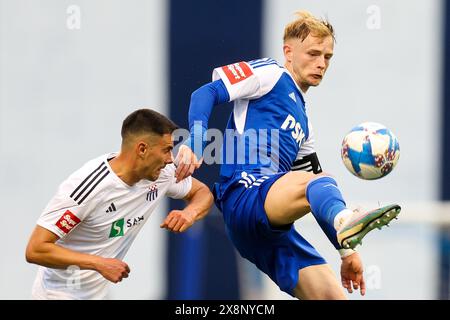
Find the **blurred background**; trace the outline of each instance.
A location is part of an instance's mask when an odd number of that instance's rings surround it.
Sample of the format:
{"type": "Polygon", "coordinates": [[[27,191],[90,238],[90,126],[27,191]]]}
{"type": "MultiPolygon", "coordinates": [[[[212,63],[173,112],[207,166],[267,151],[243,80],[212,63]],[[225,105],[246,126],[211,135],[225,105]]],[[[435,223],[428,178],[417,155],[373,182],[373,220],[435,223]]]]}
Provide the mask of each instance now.
{"type": "MultiPolygon", "coordinates": [[[[340,1],[260,0],[130,0],[126,1],[112,0],[0,0],[0,183],[2,251],[0,257],[0,299],[29,299],[37,267],[26,263],[24,256],[25,246],[39,216],[61,182],[87,161],[102,154],[119,150],[121,122],[130,112],[143,107],[152,108],[170,117],[182,127],[187,127],[187,113],[191,92],[210,80],[213,68],[239,61],[271,56],[283,64],[282,37],[284,26],[294,18],[294,12],[303,9],[330,20],[336,31],[335,53],[326,77],[319,87],[310,89],[306,97],[308,112],[315,129],[317,152],[324,170],[335,176],[349,205],[367,208],[397,202],[404,208],[398,220],[385,230],[369,234],[359,249],[364,262],[367,287],[366,299],[450,299],[450,207],[446,201],[450,199],[450,78],[450,5],[444,0],[344,0],[340,1]],[[354,126],[365,121],[379,122],[390,128],[399,139],[401,154],[399,164],[390,175],[378,181],[363,181],[351,175],[340,161],[340,146],[344,135],[354,126]]],[[[208,217],[183,234],[175,235],[160,229],[159,224],[171,208],[183,207],[183,202],[168,200],[147,222],[125,259],[132,271],[128,279],[111,287],[111,299],[292,299],[237,253],[226,236],[221,214],[215,207],[208,217]]],[[[324,256],[339,277],[340,258],[313,219],[307,216],[295,226],[324,256]]],[[[223,129],[232,109],[231,104],[215,108],[210,126],[223,129]]],[[[218,177],[218,165],[204,166],[194,175],[211,186],[218,177]]],[[[362,299],[355,292],[349,299],[362,299]]]]}

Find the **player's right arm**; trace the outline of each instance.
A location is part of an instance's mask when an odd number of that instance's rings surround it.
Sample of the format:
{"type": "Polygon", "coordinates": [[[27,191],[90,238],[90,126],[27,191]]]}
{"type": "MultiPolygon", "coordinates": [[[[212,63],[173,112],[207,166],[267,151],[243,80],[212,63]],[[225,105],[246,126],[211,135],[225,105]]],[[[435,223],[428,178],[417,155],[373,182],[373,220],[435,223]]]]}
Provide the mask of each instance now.
{"type": "Polygon", "coordinates": [[[206,143],[203,138],[208,127],[208,123],[212,110],[214,106],[239,99],[253,99],[266,93],[267,88],[262,88],[261,82],[266,83],[267,79],[261,79],[250,64],[246,62],[240,62],[214,69],[213,76],[213,81],[199,88],[192,93],[190,102],[188,118],[189,122],[190,138],[186,140],[184,144],[190,148],[185,148],[181,147],[174,162],[177,166],[176,175],[178,181],[189,175],[200,166],[204,148],[206,143]]]}
{"type": "Polygon", "coordinates": [[[106,258],[94,255],[77,252],[60,246],[55,243],[59,238],[56,234],[38,225],[37,224],[29,240],[26,250],[26,258],[27,262],[32,263],[51,268],[60,269],[65,269],[71,266],[75,265],[82,269],[94,270],[100,273],[106,279],[115,283],[120,282],[123,278],[127,278],[130,270],[126,263],[118,259],[106,258]]]}
{"type": "Polygon", "coordinates": [[[208,123],[213,107],[220,104],[230,101],[229,95],[222,80],[219,79],[203,86],[193,92],[191,96],[189,111],[189,122],[190,136],[179,149],[176,158],[174,162],[177,167],[175,174],[178,182],[192,174],[194,170],[199,168],[202,162],[203,151],[205,144],[203,137],[208,127],[208,123]]]}

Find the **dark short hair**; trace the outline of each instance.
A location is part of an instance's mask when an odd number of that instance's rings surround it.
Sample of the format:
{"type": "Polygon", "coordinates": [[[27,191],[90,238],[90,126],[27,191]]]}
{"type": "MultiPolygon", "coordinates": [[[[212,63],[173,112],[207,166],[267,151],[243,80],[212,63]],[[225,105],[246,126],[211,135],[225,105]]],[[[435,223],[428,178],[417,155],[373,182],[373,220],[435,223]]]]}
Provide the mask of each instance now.
{"type": "Polygon", "coordinates": [[[160,135],[169,134],[173,134],[171,133],[179,127],[169,119],[163,115],[153,110],[149,109],[140,109],[133,112],[125,118],[122,125],[121,134],[123,140],[132,135],[139,134],[147,133],[160,135]]]}

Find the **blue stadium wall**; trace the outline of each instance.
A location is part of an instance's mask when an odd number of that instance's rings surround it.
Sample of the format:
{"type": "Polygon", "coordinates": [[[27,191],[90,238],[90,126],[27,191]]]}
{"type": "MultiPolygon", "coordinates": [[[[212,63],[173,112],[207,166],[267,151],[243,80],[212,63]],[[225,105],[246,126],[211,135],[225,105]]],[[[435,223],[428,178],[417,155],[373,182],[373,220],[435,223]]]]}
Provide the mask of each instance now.
{"type": "MultiPolygon", "coordinates": [[[[195,1],[171,0],[169,12],[170,39],[169,44],[169,77],[170,117],[181,127],[188,128],[187,117],[191,92],[210,81],[213,68],[233,62],[258,58],[261,53],[261,39],[263,2],[259,0],[242,1],[236,0],[221,0],[217,1],[199,0],[195,1]]],[[[240,299],[240,294],[235,250],[226,235],[221,213],[214,207],[213,211],[201,222],[184,234],[171,234],[169,238],[167,282],[168,286],[167,299],[240,299]]],[[[218,177],[219,165],[204,165],[194,176],[211,188],[218,177]]],[[[224,128],[233,106],[228,104],[216,108],[209,124],[211,128],[224,128]]],[[[184,204],[174,200],[170,204],[170,208],[180,208],[184,204]]]]}
{"type": "MultiPolygon", "coordinates": [[[[450,126],[448,125],[450,122],[450,5],[449,1],[444,1],[443,19],[444,27],[443,39],[444,60],[443,85],[442,90],[443,94],[442,127],[442,157],[441,161],[442,165],[441,186],[441,198],[445,201],[450,201],[450,126]]],[[[441,265],[440,272],[441,283],[440,281],[439,299],[450,299],[450,228],[442,228],[440,240],[441,245],[440,254],[441,265]]]]}

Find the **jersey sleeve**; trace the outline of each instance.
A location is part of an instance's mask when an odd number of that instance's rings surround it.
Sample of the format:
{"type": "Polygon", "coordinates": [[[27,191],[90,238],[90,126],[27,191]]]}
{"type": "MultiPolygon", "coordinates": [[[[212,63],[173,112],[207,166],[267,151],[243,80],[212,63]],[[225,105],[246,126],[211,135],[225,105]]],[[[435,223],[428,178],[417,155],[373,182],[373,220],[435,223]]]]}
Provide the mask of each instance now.
{"type": "Polygon", "coordinates": [[[71,199],[69,194],[71,189],[71,183],[68,180],[59,187],[57,192],[53,198],[49,202],[37,222],[38,225],[52,232],[62,239],[75,229],[88,215],[89,211],[89,202],[86,202],[81,205],[77,204],[74,200],[71,199]]]}
{"type": "Polygon", "coordinates": [[[176,178],[174,177],[176,169],[176,168],[173,164],[169,164],[163,169],[166,176],[170,177],[170,182],[166,195],[169,197],[176,199],[182,199],[188,194],[192,187],[192,177],[188,177],[184,179],[177,183],[176,182],[176,178]]]}
{"type": "Polygon", "coordinates": [[[256,76],[252,67],[246,62],[239,62],[213,69],[213,81],[221,79],[224,83],[230,97],[230,101],[247,98],[258,93],[260,86],[258,77],[256,76]]]}
{"type": "Polygon", "coordinates": [[[268,58],[262,58],[264,59],[253,60],[248,62],[242,61],[237,63],[233,63],[225,66],[214,69],[212,77],[213,81],[222,80],[228,92],[231,101],[239,99],[258,99],[270,91],[278,81],[284,72],[284,68],[280,67],[275,60],[268,58]]]}
{"type": "Polygon", "coordinates": [[[221,79],[225,85],[231,101],[239,99],[256,99],[266,94],[272,89],[279,79],[284,71],[283,68],[278,65],[275,60],[268,58],[256,60],[248,62],[240,62],[231,64],[214,69],[212,79],[215,81],[221,79]]]}

